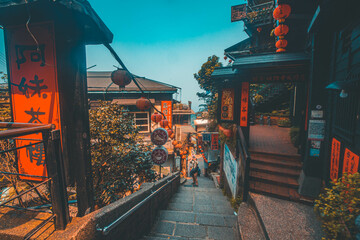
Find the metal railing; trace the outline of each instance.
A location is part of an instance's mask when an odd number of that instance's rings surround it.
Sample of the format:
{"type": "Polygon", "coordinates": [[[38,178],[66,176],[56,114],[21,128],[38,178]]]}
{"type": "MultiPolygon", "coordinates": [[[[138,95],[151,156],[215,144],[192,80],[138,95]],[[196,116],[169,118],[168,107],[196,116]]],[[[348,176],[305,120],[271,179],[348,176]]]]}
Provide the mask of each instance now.
{"type": "Polygon", "coordinates": [[[251,161],[250,155],[248,151],[248,148],[245,137],[242,130],[240,126],[238,126],[236,136],[236,145],[237,143],[236,151],[236,155],[237,159],[239,159],[240,172],[241,174],[240,179],[242,187],[241,190],[240,194],[242,195],[244,203],[248,199],[249,187],[250,167],[250,159],[251,161]]]}
{"type": "MultiPolygon", "coordinates": [[[[25,182],[30,188],[19,192],[16,187],[16,184],[12,183],[17,195],[4,200],[0,203],[0,207],[5,207],[20,211],[45,212],[52,215],[25,235],[25,239],[29,239],[45,225],[54,220],[55,229],[65,229],[69,219],[69,212],[67,200],[67,195],[61,154],[60,137],[60,130],[54,130],[55,126],[51,124],[18,123],[8,122],[0,122],[0,129],[5,129],[0,132],[0,140],[7,144],[2,145],[2,151],[0,151],[0,156],[2,161],[10,161],[10,156],[16,159],[15,164],[17,164],[18,151],[38,145],[43,144],[44,150],[41,155],[44,153],[45,164],[48,176],[40,176],[23,173],[19,173],[17,168],[14,166],[8,168],[9,171],[0,171],[0,176],[15,176],[17,181],[25,182]],[[46,189],[47,185],[50,193],[50,200],[51,204],[47,204],[48,210],[43,210],[41,206],[27,206],[21,201],[25,195],[30,195],[35,192],[42,201],[48,198],[41,195],[39,189],[46,189]],[[17,144],[15,140],[29,140],[35,142],[24,145],[17,144]],[[29,134],[41,133],[42,138],[38,139],[29,138],[29,134]],[[34,185],[34,181],[39,182],[34,185]],[[15,202],[17,199],[18,203],[15,202]]],[[[31,201],[35,199],[35,196],[30,196],[31,201]]]]}

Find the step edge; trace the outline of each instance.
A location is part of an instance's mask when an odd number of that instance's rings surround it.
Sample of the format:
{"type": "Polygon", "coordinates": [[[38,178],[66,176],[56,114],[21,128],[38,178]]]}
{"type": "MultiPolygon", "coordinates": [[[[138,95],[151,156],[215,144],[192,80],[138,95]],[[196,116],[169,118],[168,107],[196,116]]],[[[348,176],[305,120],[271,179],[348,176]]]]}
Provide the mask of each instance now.
{"type": "Polygon", "coordinates": [[[259,163],[259,164],[261,163],[271,165],[280,165],[281,167],[298,168],[302,169],[302,165],[300,164],[293,165],[291,164],[280,162],[275,162],[275,161],[273,162],[265,161],[257,159],[251,159],[251,162],[255,163],[259,163]]]}
{"type": "Polygon", "coordinates": [[[253,180],[259,180],[257,181],[262,182],[261,180],[267,181],[264,183],[267,183],[278,186],[278,185],[275,184],[280,184],[282,186],[291,187],[289,188],[294,188],[298,189],[299,188],[299,184],[297,183],[298,184],[286,183],[288,182],[275,181],[270,179],[262,178],[258,177],[250,176],[250,181],[253,180]]]}

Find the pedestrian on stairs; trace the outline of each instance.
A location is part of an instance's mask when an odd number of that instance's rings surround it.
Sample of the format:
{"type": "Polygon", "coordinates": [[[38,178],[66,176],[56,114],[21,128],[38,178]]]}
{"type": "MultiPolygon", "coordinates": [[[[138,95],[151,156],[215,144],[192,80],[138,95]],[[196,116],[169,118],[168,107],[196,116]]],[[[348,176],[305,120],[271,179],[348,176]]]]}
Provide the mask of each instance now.
{"type": "Polygon", "coordinates": [[[193,186],[198,187],[198,178],[197,180],[199,170],[198,163],[197,159],[196,159],[195,155],[192,155],[192,159],[191,159],[189,164],[190,168],[190,176],[192,177],[193,181],[193,186]]]}

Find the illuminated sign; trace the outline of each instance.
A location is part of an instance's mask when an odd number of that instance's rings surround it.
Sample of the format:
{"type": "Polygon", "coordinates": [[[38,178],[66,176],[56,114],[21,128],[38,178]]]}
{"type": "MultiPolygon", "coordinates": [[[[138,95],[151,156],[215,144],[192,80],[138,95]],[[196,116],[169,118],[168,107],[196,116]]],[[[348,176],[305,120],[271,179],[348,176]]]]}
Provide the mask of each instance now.
{"type": "Polygon", "coordinates": [[[224,89],[222,90],[221,99],[221,120],[229,121],[233,121],[234,119],[234,89],[224,89]]]}
{"type": "MultiPolygon", "coordinates": [[[[6,28],[6,42],[8,57],[12,107],[14,122],[54,124],[58,130],[60,126],[59,99],[56,66],[56,56],[55,49],[54,32],[52,23],[31,24],[31,32],[36,38],[36,42],[27,30],[24,25],[16,27],[6,28]]],[[[16,147],[27,146],[27,147],[17,150],[18,173],[39,176],[47,176],[45,161],[45,152],[43,144],[34,144],[43,139],[41,133],[24,136],[24,138],[33,140],[16,140],[16,147]]],[[[22,176],[21,179],[38,180],[43,180],[40,178],[26,177],[22,176]]]]}
{"type": "Polygon", "coordinates": [[[249,82],[243,82],[242,85],[241,96],[241,100],[240,119],[240,126],[243,127],[247,127],[248,123],[248,110],[249,92],[249,82]]]}

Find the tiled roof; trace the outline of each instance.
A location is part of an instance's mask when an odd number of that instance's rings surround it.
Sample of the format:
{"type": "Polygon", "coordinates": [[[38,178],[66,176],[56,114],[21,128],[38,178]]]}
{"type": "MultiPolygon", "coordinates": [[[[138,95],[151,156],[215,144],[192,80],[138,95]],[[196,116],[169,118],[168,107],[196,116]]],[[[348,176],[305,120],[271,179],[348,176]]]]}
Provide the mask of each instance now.
{"type": "MultiPolygon", "coordinates": [[[[108,92],[115,91],[119,91],[119,87],[112,83],[111,76],[111,72],[88,72],[87,74],[88,92],[102,92],[106,91],[108,92]]],[[[164,92],[177,92],[178,87],[173,86],[169,84],[163,83],[153,80],[142,77],[135,76],[135,78],[139,84],[145,92],[151,91],[164,92]]],[[[121,91],[128,92],[140,92],[140,91],[133,81],[121,91]]]]}

